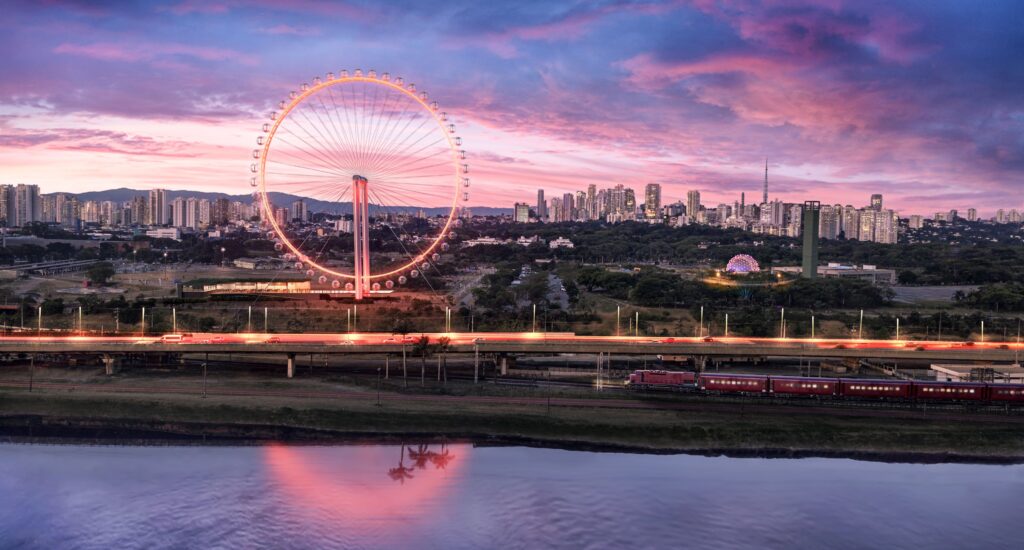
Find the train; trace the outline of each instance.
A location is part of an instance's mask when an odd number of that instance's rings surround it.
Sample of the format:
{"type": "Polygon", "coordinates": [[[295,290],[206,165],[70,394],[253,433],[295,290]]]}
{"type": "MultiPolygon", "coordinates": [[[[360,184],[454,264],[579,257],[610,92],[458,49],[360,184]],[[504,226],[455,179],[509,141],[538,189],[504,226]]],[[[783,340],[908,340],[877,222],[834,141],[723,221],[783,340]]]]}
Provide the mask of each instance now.
{"type": "Polygon", "coordinates": [[[873,400],[883,401],[956,402],[976,402],[998,404],[1024,404],[1024,384],[1016,384],[969,382],[948,382],[839,378],[709,373],[697,373],[689,371],[639,370],[632,372],[625,384],[626,389],[641,391],[683,391],[717,395],[774,396],[800,398],[873,400]]]}

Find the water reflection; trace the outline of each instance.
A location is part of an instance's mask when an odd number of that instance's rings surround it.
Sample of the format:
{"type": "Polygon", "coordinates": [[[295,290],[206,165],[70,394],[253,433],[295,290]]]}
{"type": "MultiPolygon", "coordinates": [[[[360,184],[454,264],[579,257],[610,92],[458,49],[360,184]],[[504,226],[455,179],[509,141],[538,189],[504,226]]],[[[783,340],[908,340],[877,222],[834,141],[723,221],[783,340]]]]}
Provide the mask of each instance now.
{"type": "Polygon", "coordinates": [[[403,443],[399,446],[358,446],[350,448],[350,452],[340,456],[334,447],[303,447],[272,445],[264,448],[264,461],[269,470],[271,484],[282,499],[311,520],[334,526],[348,536],[374,536],[399,537],[431,519],[430,510],[445,506],[453,485],[459,478],[460,466],[470,456],[472,447],[468,445],[427,444],[407,445],[403,443]],[[382,469],[395,483],[380,483],[382,469]],[[394,457],[397,450],[399,463],[394,467],[394,457]]]}

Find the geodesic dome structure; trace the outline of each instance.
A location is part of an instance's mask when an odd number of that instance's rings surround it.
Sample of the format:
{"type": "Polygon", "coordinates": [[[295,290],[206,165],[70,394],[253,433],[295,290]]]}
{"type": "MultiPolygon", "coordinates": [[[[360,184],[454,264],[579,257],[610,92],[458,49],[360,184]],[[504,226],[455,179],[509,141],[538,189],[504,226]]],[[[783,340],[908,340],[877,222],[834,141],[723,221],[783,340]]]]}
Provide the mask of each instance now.
{"type": "Polygon", "coordinates": [[[750,273],[759,272],[760,268],[758,262],[752,257],[746,254],[739,254],[730,259],[727,264],[725,271],[728,273],[750,273]]]}

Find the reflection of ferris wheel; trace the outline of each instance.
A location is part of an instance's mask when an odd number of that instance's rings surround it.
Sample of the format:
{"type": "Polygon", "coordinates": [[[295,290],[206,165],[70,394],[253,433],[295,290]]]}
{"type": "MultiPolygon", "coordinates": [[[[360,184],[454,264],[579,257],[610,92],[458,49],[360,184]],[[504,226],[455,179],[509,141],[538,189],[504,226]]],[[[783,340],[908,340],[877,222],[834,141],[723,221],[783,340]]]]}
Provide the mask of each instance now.
{"type": "Polygon", "coordinates": [[[288,261],[323,286],[353,291],[356,299],[415,277],[439,259],[457,217],[459,199],[468,200],[468,170],[460,141],[446,113],[413,85],[372,70],[365,74],[358,70],[314,79],[289,96],[270,117],[257,141],[259,148],[253,151],[252,184],[256,189],[269,236],[288,261]],[[290,230],[285,208],[275,208],[271,194],[283,193],[330,203],[338,214],[350,209],[352,245],[339,251],[337,242],[290,230]],[[443,208],[444,215],[424,221],[413,216],[427,208],[443,208]]]}

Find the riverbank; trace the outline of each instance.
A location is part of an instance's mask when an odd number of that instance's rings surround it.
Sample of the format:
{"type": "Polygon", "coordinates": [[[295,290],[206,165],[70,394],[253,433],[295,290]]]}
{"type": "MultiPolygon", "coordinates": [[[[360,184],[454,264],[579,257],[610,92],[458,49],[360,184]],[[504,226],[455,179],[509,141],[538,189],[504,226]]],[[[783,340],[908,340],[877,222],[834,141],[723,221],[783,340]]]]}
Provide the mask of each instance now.
{"type": "Polygon", "coordinates": [[[485,444],[514,444],[598,450],[663,453],[678,452],[743,456],[835,456],[915,462],[1024,462],[1024,423],[1020,417],[999,418],[946,415],[940,417],[882,416],[846,411],[843,415],[807,414],[784,407],[690,407],[678,410],[667,408],[628,408],[629,400],[610,402],[599,407],[579,405],[588,401],[561,399],[548,406],[541,400],[508,399],[474,400],[444,396],[390,394],[378,405],[371,391],[353,399],[267,395],[262,397],[188,394],[98,393],[108,387],[83,385],[72,391],[0,389],[0,437],[13,441],[71,440],[88,443],[151,442],[240,444],[270,442],[322,443],[450,439],[485,444]]]}

